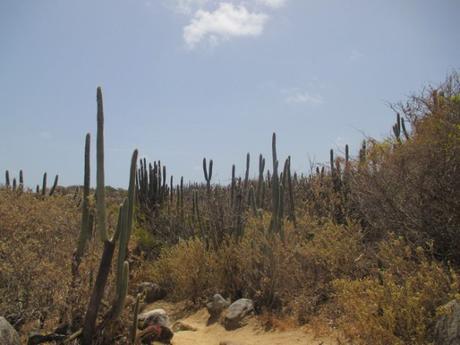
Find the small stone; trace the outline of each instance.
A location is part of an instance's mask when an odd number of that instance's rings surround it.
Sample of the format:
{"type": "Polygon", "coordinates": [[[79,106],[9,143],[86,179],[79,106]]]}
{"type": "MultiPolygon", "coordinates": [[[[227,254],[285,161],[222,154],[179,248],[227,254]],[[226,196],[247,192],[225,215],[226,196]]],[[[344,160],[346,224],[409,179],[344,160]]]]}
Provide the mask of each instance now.
{"type": "Polygon", "coordinates": [[[138,320],[142,329],[146,328],[148,326],[154,325],[158,325],[169,328],[169,318],[165,310],[163,309],[153,309],[155,310],[148,311],[138,315],[138,320]]]}
{"type": "Polygon", "coordinates": [[[223,310],[227,308],[230,304],[230,302],[222,297],[220,294],[215,294],[212,298],[212,300],[206,304],[206,307],[211,318],[216,319],[219,317],[223,310]]]}
{"type": "Polygon", "coordinates": [[[434,343],[437,345],[460,345],[460,303],[456,300],[452,300],[445,305],[440,308],[441,314],[436,321],[434,343]]]}
{"type": "Polygon", "coordinates": [[[253,312],[254,308],[253,300],[243,298],[236,301],[230,305],[225,314],[223,319],[223,323],[224,327],[228,330],[232,330],[241,327],[241,321],[248,315],[253,312]]]}
{"type": "Polygon", "coordinates": [[[143,294],[144,295],[144,299],[146,303],[152,303],[156,301],[160,300],[166,297],[167,293],[165,289],[161,288],[158,284],[150,282],[144,282],[138,285],[138,292],[143,294]]]}
{"type": "Polygon", "coordinates": [[[17,332],[13,327],[4,317],[0,317],[0,344],[3,345],[21,345],[19,336],[17,332]]]}

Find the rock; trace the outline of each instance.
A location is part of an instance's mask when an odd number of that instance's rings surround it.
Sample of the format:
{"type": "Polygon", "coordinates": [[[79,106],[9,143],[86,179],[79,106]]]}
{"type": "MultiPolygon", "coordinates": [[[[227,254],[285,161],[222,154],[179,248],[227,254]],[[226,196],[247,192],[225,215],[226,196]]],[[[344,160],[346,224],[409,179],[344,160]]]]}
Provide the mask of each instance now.
{"type": "Polygon", "coordinates": [[[220,294],[215,294],[210,302],[206,304],[206,307],[211,318],[215,319],[219,317],[223,310],[227,308],[230,304],[230,302],[222,297],[220,294]]]}
{"type": "Polygon", "coordinates": [[[165,310],[163,309],[155,309],[138,315],[138,319],[140,326],[141,330],[151,325],[158,325],[169,328],[169,318],[165,310]]]}
{"type": "Polygon", "coordinates": [[[138,292],[143,294],[144,295],[144,299],[146,303],[152,303],[156,301],[160,300],[166,297],[167,294],[165,289],[161,288],[158,284],[149,282],[144,282],[138,285],[138,292]]]}
{"type": "Polygon", "coordinates": [[[222,341],[218,344],[221,345],[240,345],[242,344],[232,341],[225,340],[223,341],[222,341]]]}
{"type": "Polygon", "coordinates": [[[435,334],[434,343],[437,345],[460,345],[460,303],[456,300],[452,300],[445,305],[440,308],[442,315],[439,316],[436,322],[435,329],[435,334]]]}
{"type": "Polygon", "coordinates": [[[0,344],[3,345],[21,345],[19,336],[17,332],[13,327],[4,317],[0,317],[0,344]]]}
{"type": "Polygon", "coordinates": [[[254,305],[252,300],[243,298],[236,301],[230,305],[225,314],[223,319],[223,323],[224,327],[228,330],[232,330],[241,327],[241,321],[249,314],[254,311],[254,305]]]}
{"type": "Polygon", "coordinates": [[[178,321],[174,323],[172,327],[173,332],[188,331],[197,331],[197,328],[190,325],[181,321],[178,321]]]}
{"type": "Polygon", "coordinates": [[[138,338],[142,344],[152,344],[152,342],[159,342],[165,344],[171,344],[171,340],[174,335],[172,331],[167,327],[162,326],[158,325],[150,325],[141,331],[136,335],[136,344],[139,344],[138,338]]]}

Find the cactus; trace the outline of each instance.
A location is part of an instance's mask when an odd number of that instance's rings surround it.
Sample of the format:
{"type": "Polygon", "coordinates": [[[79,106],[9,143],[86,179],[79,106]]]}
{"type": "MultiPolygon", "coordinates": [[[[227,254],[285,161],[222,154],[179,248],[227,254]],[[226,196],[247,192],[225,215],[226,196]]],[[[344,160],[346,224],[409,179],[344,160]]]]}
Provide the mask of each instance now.
{"type": "Polygon", "coordinates": [[[44,196],[46,195],[47,178],[47,173],[45,172],[43,176],[42,187],[41,193],[43,197],[44,196]]]}
{"type": "Polygon", "coordinates": [[[361,165],[365,163],[366,161],[366,152],[367,154],[366,142],[367,141],[363,140],[361,147],[359,151],[359,161],[361,165]]]}
{"type": "Polygon", "coordinates": [[[7,169],[5,172],[5,187],[8,188],[10,187],[10,181],[9,172],[7,169]]]}
{"type": "Polygon", "coordinates": [[[334,176],[335,174],[334,156],[334,152],[333,149],[330,149],[330,163],[331,175],[334,176]]]}
{"type": "Polygon", "coordinates": [[[130,334],[130,338],[131,344],[135,344],[138,326],[138,317],[140,306],[140,300],[141,294],[137,294],[136,300],[133,312],[133,320],[130,334]]]}
{"type": "Polygon", "coordinates": [[[102,91],[99,86],[97,89],[97,148],[96,153],[97,159],[96,163],[97,171],[96,198],[97,220],[97,228],[100,238],[105,243],[108,239],[108,234],[106,226],[106,211],[105,188],[104,154],[104,119],[103,104],[102,91]]]}
{"type": "Polygon", "coordinates": [[[396,123],[393,126],[393,132],[395,136],[398,143],[401,143],[401,136],[400,138],[401,132],[401,118],[399,113],[397,113],[396,123]]]}
{"type": "Polygon", "coordinates": [[[297,226],[295,212],[294,194],[292,181],[291,174],[291,158],[292,157],[288,156],[287,163],[287,167],[286,171],[288,187],[289,196],[290,214],[289,216],[295,227],[297,226]]]}
{"type": "Polygon", "coordinates": [[[13,178],[12,190],[15,191],[16,191],[17,187],[17,185],[16,178],[13,178]]]}
{"type": "Polygon", "coordinates": [[[265,160],[262,155],[261,153],[259,156],[259,174],[257,187],[256,198],[256,203],[258,208],[263,208],[263,198],[264,178],[265,160]]]}
{"type": "Polygon", "coordinates": [[[19,187],[21,191],[24,190],[24,183],[23,172],[21,169],[19,172],[19,187]]]}
{"type": "Polygon", "coordinates": [[[211,184],[212,174],[213,162],[212,158],[209,162],[209,168],[207,168],[206,159],[207,158],[203,158],[203,168],[204,176],[206,181],[207,189],[208,196],[210,196],[211,190],[211,184]]]}
{"type": "Polygon", "coordinates": [[[272,150],[273,170],[271,182],[272,188],[272,217],[270,227],[270,232],[281,232],[281,219],[279,218],[280,214],[281,189],[279,188],[281,187],[278,174],[278,163],[276,147],[276,135],[277,134],[273,133],[272,138],[272,150]]]}
{"type": "Polygon", "coordinates": [[[247,190],[249,181],[250,163],[250,153],[247,153],[246,158],[246,165],[245,176],[244,185],[244,189],[247,190]]]}
{"type": "Polygon", "coordinates": [[[54,193],[58,184],[58,180],[59,176],[57,175],[56,174],[51,190],[50,188],[49,196],[52,196],[54,193]]]}
{"type": "Polygon", "coordinates": [[[88,133],[85,140],[84,163],[84,180],[83,189],[82,210],[81,227],[78,242],[76,256],[78,263],[83,255],[86,243],[89,238],[90,234],[89,221],[89,203],[90,181],[90,134],[88,133]]]}
{"type": "Polygon", "coordinates": [[[232,166],[231,189],[230,194],[230,207],[232,208],[234,207],[235,199],[235,189],[236,185],[235,172],[236,168],[234,164],[232,166]]]}
{"type": "Polygon", "coordinates": [[[249,194],[248,192],[249,198],[248,202],[251,207],[252,211],[254,216],[257,216],[257,212],[256,199],[255,194],[254,187],[251,185],[249,189],[249,194]]]}
{"type": "Polygon", "coordinates": [[[401,125],[402,131],[406,139],[406,140],[410,140],[410,136],[406,128],[405,121],[405,119],[403,118],[401,118],[401,125]]]}
{"type": "Polygon", "coordinates": [[[97,102],[98,108],[97,117],[98,121],[97,132],[97,177],[96,196],[97,226],[99,234],[103,241],[104,246],[95,283],[90,298],[85,316],[82,337],[82,345],[91,345],[96,331],[96,321],[110,270],[116,242],[119,238],[119,251],[117,263],[116,288],[116,298],[109,312],[104,321],[111,321],[117,318],[123,307],[127,291],[129,268],[128,263],[125,261],[127,248],[131,231],[134,210],[136,165],[138,152],[134,150],[131,161],[128,196],[119,212],[117,228],[111,239],[108,238],[108,232],[106,226],[106,209],[105,198],[104,169],[103,114],[102,93],[100,87],[97,90],[97,102]]]}

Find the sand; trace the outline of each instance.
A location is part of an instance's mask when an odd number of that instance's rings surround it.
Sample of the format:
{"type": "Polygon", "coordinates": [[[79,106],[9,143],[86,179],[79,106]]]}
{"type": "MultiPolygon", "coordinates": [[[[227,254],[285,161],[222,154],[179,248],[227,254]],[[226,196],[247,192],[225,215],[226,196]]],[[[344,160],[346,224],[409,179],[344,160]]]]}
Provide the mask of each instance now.
{"type": "MultiPolygon", "coordinates": [[[[317,338],[312,333],[299,328],[295,328],[283,331],[265,331],[256,317],[250,317],[244,326],[238,329],[232,331],[228,331],[218,323],[207,325],[209,315],[205,309],[202,309],[189,316],[180,318],[171,317],[172,323],[179,321],[196,329],[196,331],[179,331],[175,333],[172,342],[173,345],[218,345],[222,342],[228,342],[227,345],[304,345],[336,345],[337,343],[332,337],[328,338],[317,338]]],[[[169,315],[174,314],[174,305],[163,303],[156,303],[145,308],[144,311],[156,308],[162,308],[166,310],[169,315]]]]}

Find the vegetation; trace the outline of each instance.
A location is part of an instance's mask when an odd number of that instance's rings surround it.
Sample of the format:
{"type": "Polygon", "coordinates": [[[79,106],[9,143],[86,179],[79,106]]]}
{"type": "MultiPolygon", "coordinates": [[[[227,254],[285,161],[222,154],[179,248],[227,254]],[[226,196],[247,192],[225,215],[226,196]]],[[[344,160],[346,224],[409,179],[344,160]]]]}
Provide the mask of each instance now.
{"type": "Polygon", "coordinates": [[[48,193],[45,175],[41,191],[33,192],[25,188],[22,171],[17,184],[6,171],[4,187],[0,191],[0,295],[0,313],[25,334],[32,328],[32,321],[39,320],[41,328],[51,331],[60,323],[68,326],[67,334],[82,344],[101,343],[121,343],[136,340],[135,317],[139,311],[139,295],[132,310],[124,306],[127,296],[135,294],[134,280],[147,279],[166,289],[171,300],[190,300],[199,308],[215,292],[234,299],[244,297],[253,298],[257,313],[294,318],[300,324],[311,323],[338,327],[343,338],[354,344],[427,344],[432,340],[434,321],[442,305],[459,296],[460,234],[460,184],[457,173],[460,167],[460,77],[455,73],[442,85],[393,107],[397,113],[391,136],[380,141],[370,138],[364,141],[356,158],[352,157],[347,146],[343,158],[331,150],[329,164],[311,167],[312,172],[305,175],[292,172],[290,156],[280,165],[276,144],[277,138],[273,133],[271,167],[260,154],[256,179],[251,179],[251,156],[247,155],[244,177],[236,177],[234,164],[230,185],[212,184],[213,159],[203,159],[204,183],[185,183],[182,177],[176,182],[161,162],[149,163],[142,158],[136,170],[137,150],[133,154],[128,192],[112,190],[104,184],[103,114],[102,95],[98,88],[97,185],[95,193],[90,188],[90,135],[86,136],[84,182],[82,188],[57,187],[57,178],[48,193]]]}

